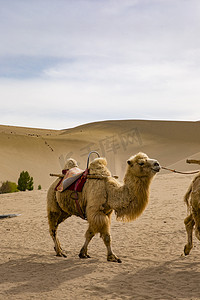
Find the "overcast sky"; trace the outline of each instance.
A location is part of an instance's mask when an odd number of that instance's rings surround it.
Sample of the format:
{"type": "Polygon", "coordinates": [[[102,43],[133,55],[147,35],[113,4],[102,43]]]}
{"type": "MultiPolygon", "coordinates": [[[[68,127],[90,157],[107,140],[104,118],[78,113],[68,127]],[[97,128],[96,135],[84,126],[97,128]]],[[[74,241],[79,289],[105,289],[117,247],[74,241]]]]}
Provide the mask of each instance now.
{"type": "Polygon", "coordinates": [[[200,0],[33,0],[0,0],[0,125],[7,125],[58,129],[62,129],[96,121],[116,119],[146,119],[200,121],[200,0]]]}

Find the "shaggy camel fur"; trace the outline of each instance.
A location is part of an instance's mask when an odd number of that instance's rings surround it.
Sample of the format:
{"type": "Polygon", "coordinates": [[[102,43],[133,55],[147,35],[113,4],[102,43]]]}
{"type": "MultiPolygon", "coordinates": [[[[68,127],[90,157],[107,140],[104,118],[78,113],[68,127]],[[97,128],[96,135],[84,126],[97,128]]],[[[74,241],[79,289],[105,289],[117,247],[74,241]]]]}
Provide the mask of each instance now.
{"type": "MultiPolygon", "coordinates": [[[[87,251],[88,245],[95,234],[99,233],[102,238],[107,249],[107,261],[120,262],[122,261],[112,252],[111,245],[110,227],[112,210],[114,210],[118,219],[125,221],[131,221],[138,217],[143,211],[148,203],[149,195],[149,189],[151,181],[155,174],[160,170],[160,166],[157,160],[151,159],[144,153],[140,153],[131,157],[127,162],[127,168],[123,184],[112,177],[110,172],[107,167],[106,159],[102,158],[97,158],[92,161],[89,166],[89,175],[100,175],[99,179],[87,179],[82,191],[78,193],[80,206],[83,212],[86,214],[89,225],[85,235],[85,242],[79,254],[79,258],[89,258],[87,251]]],[[[60,245],[57,235],[57,228],[60,223],[72,215],[80,216],[76,206],[73,195],[74,191],[66,190],[62,192],[55,192],[55,188],[58,182],[58,178],[49,188],[47,196],[47,209],[50,234],[54,242],[56,255],[67,257],[60,245]]]]}
{"type": "MultiPolygon", "coordinates": [[[[184,221],[187,234],[188,241],[184,248],[184,255],[188,255],[193,247],[193,236],[192,238],[194,225],[195,225],[195,233],[196,237],[200,240],[200,171],[195,177],[191,183],[184,197],[184,200],[187,205],[188,211],[188,215],[185,219],[184,221]]],[[[200,164],[200,160],[187,160],[187,163],[193,163],[200,164]]]]}

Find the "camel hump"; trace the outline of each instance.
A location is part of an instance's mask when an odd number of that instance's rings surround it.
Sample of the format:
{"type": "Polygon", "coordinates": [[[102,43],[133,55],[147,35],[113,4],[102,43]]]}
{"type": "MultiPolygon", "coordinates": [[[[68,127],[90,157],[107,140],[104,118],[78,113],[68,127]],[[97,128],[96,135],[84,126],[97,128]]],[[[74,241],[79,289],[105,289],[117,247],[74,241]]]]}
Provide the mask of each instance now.
{"type": "Polygon", "coordinates": [[[107,167],[107,160],[105,158],[101,157],[99,158],[95,158],[89,165],[89,174],[94,175],[92,174],[98,175],[111,176],[111,174],[107,167]]]}
{"type": "Polygon", "coordinates": [[[76,160],[72,158],[68,158],[66,161],[64,168],[65,169],[69,169],[73,168],[78,167],[78,165],[76,160]]]}

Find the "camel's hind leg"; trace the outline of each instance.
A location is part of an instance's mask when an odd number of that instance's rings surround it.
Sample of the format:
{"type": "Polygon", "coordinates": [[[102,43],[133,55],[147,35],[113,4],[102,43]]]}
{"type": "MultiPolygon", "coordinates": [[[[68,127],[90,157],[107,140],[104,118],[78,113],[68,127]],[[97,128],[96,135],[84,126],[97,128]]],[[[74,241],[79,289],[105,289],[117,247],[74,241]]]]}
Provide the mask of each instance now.
{"type": "Polygon", "coordinates": [[[192,237],[193,232],[193,228],[195,224],[195,222],[191,213],[184,221],[186,230],[187,232],[188,243],[185,245],[184,249],[184,253],[185,255],[189,255],[190,252],[193,246],[192,237]]]}
{"type": "Polygon", "coordinates": [[[90,225],[89,227],[85,234],[85,242],[83,246],[80,251],[79,256],[81,258],[90,258],[90,257],[87,252],[88,245],[91,240],[94,236],[95,235],[91,228],[90,229],[90,225]]]}
{"type": "Polygon", "coordinates": [[[64,212],[49,212],[48,215],[49,227],[49,231],[52,238],[54,242],[54,248],[57,256],[60,256],[67,257],[63,250],[62,249],[60,245],[60,243],[57,236],[57,231],[58,225],[62,222],[67,218],[70,216],[64,212]]]}

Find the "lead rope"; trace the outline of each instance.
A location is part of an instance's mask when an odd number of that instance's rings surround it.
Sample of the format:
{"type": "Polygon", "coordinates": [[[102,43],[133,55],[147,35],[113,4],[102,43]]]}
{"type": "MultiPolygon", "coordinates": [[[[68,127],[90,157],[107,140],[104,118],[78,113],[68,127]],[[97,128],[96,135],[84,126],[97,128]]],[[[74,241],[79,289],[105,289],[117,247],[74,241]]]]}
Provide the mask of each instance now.
{"type": "Polygon", "coordinates": [[[195,174],[200,172],[199,170],[190,172],[184,172],[178,171],[174,169],[170,169],[166,167],[161,166],[161,168],[175,173],[184,174],[188,175],[191,174],[195,174]]]}

